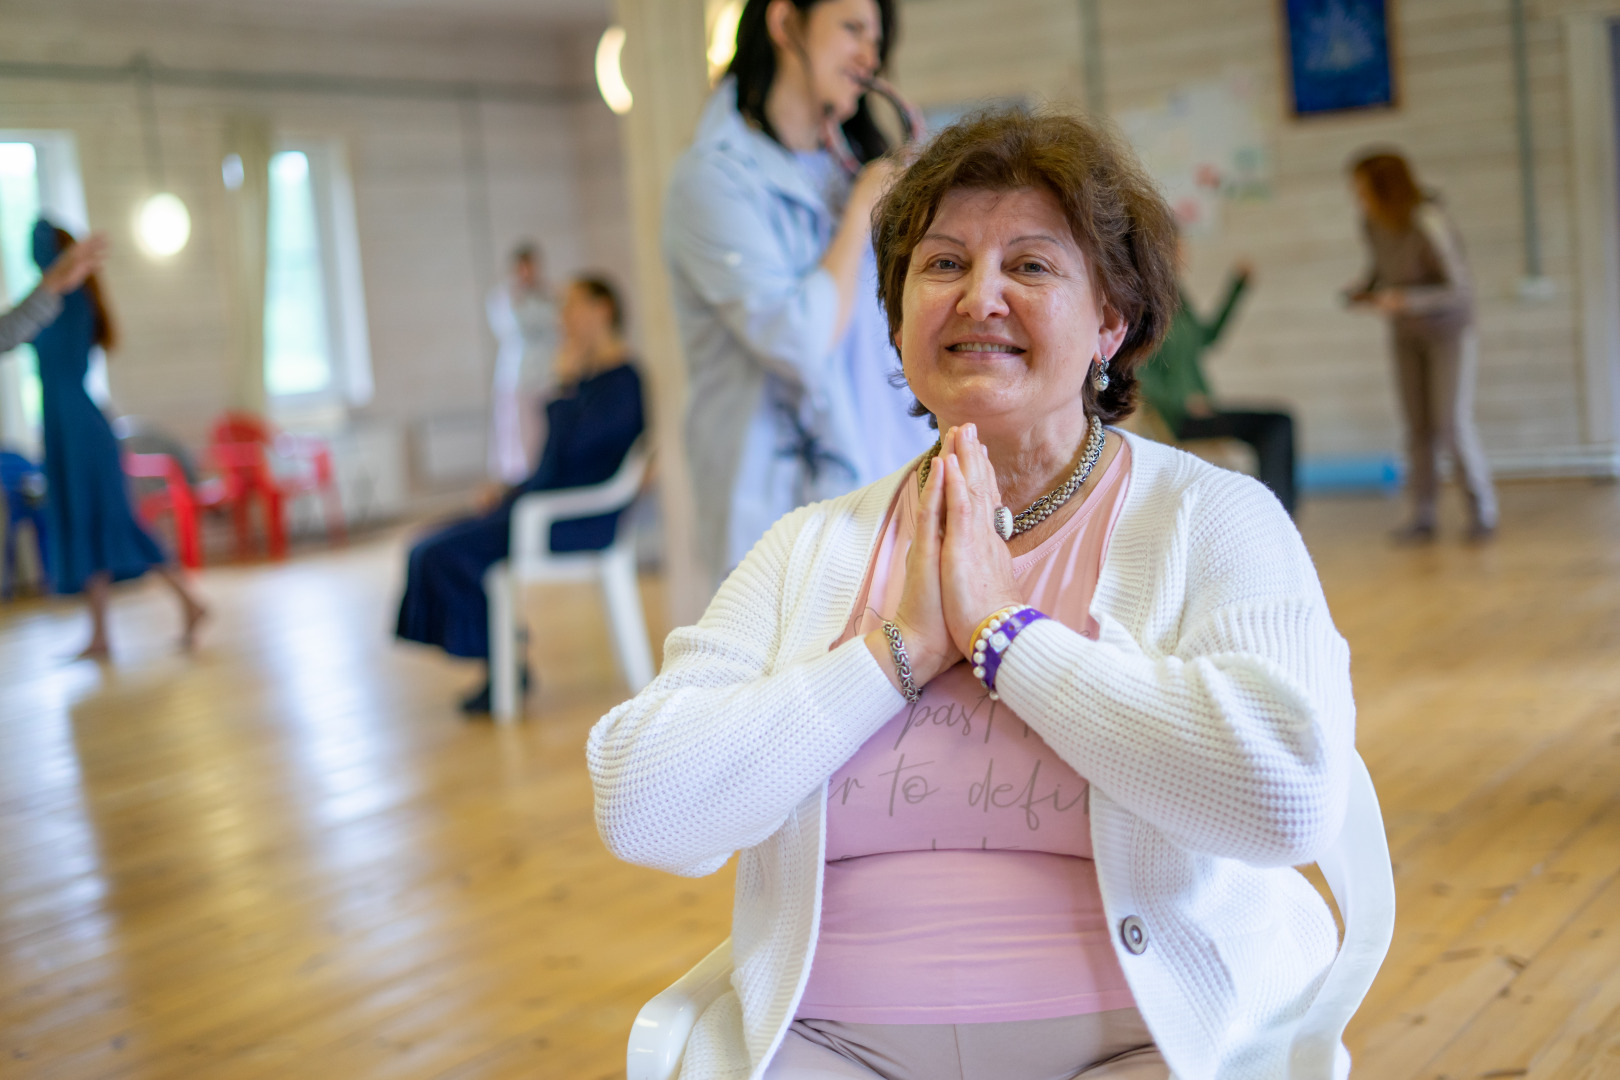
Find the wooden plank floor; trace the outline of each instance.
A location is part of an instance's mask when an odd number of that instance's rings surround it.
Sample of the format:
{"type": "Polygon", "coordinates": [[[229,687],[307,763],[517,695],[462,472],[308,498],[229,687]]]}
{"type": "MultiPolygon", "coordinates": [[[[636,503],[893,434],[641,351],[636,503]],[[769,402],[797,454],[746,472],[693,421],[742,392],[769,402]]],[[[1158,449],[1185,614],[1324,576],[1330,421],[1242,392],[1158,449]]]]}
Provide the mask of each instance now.
{"type": "MultiPolygon", "coordinates": [[[[453,661],[390,642],[403,539],[396,535],[274,566],[210,569],[202,583],[217,613],[195,658],[175,653],[176,613],[155,585],[121,590],[114,617],[115,664],[66,663],[83,629],[75,607],[31,600],[0,608],[0,1078],[255,1080],[294,1076],[402,1078],[616,1077],[634,1010],[728,932],[731,872],[695,882],[615,864],[595,839],[581,748],[586,729],[620,695],[588,588],[563,588],[531,597],[540,682],[536,720],[513,730],[457,720],[450,705],[471,676],[453,661]]],[[[1397,869],[1401,916],[1391,958],[1349,1035],[1359,1077],[1383,1080],[1528,1076],[1550,1080],[1620,1077],[1620,488],[1572,482],[1505,486],[1506,529],[1496,546],[1392,550],[1381,541],[1398,507],[1378,499],[1310,503],[1303,520],[1337,618],[1354,649],[1362,751],[1381,790],[1397,869]]],[[[647,582],[649,612],[662,625],[659,587],[647,582]]]]}

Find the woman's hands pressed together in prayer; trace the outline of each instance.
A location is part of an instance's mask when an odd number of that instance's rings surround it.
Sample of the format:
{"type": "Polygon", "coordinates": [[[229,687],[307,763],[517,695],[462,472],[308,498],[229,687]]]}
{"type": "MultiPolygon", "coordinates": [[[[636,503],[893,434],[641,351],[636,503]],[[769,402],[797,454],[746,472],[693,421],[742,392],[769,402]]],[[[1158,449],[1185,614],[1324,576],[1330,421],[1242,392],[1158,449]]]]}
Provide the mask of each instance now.
{"type": "MultiPolygon", "coordinates": [[[[963,658],[947,628],[943,608],[940,574],[940,554],[945,526],[944,470],[934,467],[922,492],[915,534],[907,556],[902,596],[894,619],[906,647],[914,682],[920,688],[963,658]]],[[[903,689],[891,655],[889,643],[882,629],[874,629],[865,636],[865,643],[897,689],[903,689]]]]}
{"type": "MultiPolygon", "coordinates": [[[[1001,503],[994,469],[973,424],[947,429],[922,494],[916,531],[907,557],[905,582],[895,621],[905,642],[914,680],[919,688],[969,654],[977,624],[999,608],[1022,602],[1014,580],[1011,552],[994,529],[994,511],[1001,503]]],[[[885,635],[876,629],[866,636],[867,645],[896,686],[900,686],[885,635]]]]}
{"type": "Polygon", "coordinates": [[[935,470],[945,473],[945,534],[940,548],[939,573],[942,605],[951,639],[963,656],[970,654],[973,635],[979,623],[998,609],[1023,602],[1014,580],[1012,554],[994,527],[994,512],[1001,502],[997,480],[986,448],[978,439],[976,424],[967,424],[947,432],[948,443],[943,445],[935,470]]]}

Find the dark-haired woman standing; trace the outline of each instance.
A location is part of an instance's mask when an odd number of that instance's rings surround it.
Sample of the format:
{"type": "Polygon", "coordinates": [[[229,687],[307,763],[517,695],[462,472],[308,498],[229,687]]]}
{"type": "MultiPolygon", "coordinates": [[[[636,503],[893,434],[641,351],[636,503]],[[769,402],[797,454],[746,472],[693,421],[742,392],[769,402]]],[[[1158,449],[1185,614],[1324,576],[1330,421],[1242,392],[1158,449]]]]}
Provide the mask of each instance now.
{"type": "Polygon", "coordinates": [[[1349,292],[1350,303],[1375,309],[1388,318],[1407,435],[1412,517],[1394,536],[1399,542],[1426,543],[1435,537],[1438,488],[1437,457],[1442,450],[1451,454],[1468,499],[1471,520],[1468,537],[1475,542],[1490,539],[1497,525],[1497,505],[1489,468],[1474,420],[1474,393],[1478,367],[1472,287],[1457,230],[1433,196],[1420,189],[1404,157],[1382,151],[1361,156],[1351,167],[1352,186],[1364,217],[1364,228],[1372,265],[1367,277],[1349,292]]]}
{"type": "MultiPolygon", "coordinates": [[[[156,570],[181,602],[183,621],[182,644],[189,650],[206,609],[154,540],[138,523],[131,507],[117,440],[106,418],[87,394],[84,383],[93,347],[112,348],[116,337],[97,274],[91,274],[75,289],[63,296],[61,314],[34,338],[41,379],[45,470],[48,488],[48,512],[52,530],[54,589],[61,594],[86,594],[92,618],[91,637],[80,657],[100,660],[110,654],[106,620],[110,584],[156,570]]],[[[36,224],[33,236],[33,257],[43,271],[76,243],[71,234],[43,219],[36,224]]]]}
{"type": "Polygon", "coordinates": [[[889,147],[867,110],[867,90],[885,64],[895,31],[895,0],[750,0],[740,18],[735,59],[705,109],[694,144],[677,164],[667,195],[663,240],[690,378],[687,443],[699,514],[699,547],[716,584],[780,515],[804,503],[854,490],[905,464],[932,442],[933,434],[908,412],[909,398],[888,382],[897,367],[876,293],[869,235],[872,208],[894,170],[882,156],[889,147]]]}

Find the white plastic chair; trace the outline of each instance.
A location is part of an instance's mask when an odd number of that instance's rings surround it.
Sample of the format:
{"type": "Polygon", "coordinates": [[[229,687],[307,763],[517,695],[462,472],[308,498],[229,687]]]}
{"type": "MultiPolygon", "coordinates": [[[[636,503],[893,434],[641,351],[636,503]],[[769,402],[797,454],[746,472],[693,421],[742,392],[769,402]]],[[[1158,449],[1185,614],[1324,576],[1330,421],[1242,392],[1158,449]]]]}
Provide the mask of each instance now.
{"type": "Polygon", "coordinates": [[[1296,1029],[1290,1059],[1289,1080],[1342,1080],[1349,1075],[1350,1062],[1342,1044],[1343,1032],[1367,994],[1390,948],[1395,922],[1395,893],[1392,868],[1383,820],[1374,785],[1361,757],[1353,756],[1347,813],[1338,841],[1316,861],[1338,908],[1345,929],[1339,952],[1314,1002],[1296,1029]]]}
{"type": "Polygon", "coordinates": [[[628,1047],[627,1080],[675,1080],[686,1044],[697,1019],[708,1006],[729,988],[733,967],[729,937],[670,987],[653,998],[642,1008],[634,1021],[628,1047]]]}
{"type": "MultiPolygon", "coordinates": [[[[1365,997],[1387,953],[1393,935],[1395,907],[1393,876],[1381,811],[1369,773],[1359,756],[1354,757],[1346,818],[1338,841],[1317,861],[1345,923],[1340,950],[1312,1006],[1296,1026],[1290,1058],[1289,1080],[1346,1080],[1351,1063],[1341,1045],[1344,1030],[1365,997]]],[[[630,1032],[626,1080],[674,1080],[695,1021],[710,1004],[729,988],[732,968],[729,938],[674,984],[648,1002],[639,1013],[630,1032]]]]}
{"type": "Polygon", "coordinates": [[[598,580],[602,587],[618,668],[633,694],[653,679],[653,661],[637,584],[634,537],[621,516],[612,544],[599,551],[555,553],[550,550],[551,526],[556,522],[627,510],[640,491],[649,458],[642,442],[636,443],[612,478],[598,485],[532,493],[517,498],[512,509],[509,559],[496,563],[485,573],[484,588],[488,599],[492,712],[498,722],[512,722],[520,712],[521,698],[518,687],[522,635],[518,615],[521,588],[532,583],[598,580]]]}

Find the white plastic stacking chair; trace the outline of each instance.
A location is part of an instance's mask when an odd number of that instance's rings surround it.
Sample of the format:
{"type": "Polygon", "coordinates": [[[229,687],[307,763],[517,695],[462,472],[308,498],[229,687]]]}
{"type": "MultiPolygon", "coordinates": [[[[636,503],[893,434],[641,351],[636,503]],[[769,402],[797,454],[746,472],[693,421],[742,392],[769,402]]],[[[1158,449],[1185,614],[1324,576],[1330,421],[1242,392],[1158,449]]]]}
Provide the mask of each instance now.
{"type": "MultiPolygon", "coordinates": [[[[1395,914],[1394,883],[1383,820],[1371,778],[1359,756],[1354,756],[1346,818],[1337,842],[1317,860],[1344,922],[1344,935],[1336,958],[1313,1004],[1296,1026],[1290,1057],[1288,1080],[1346,1080],[1351,1064],[1341,1044],[1344,1030],[1366,996],[1391,944],[1395,914]]],[[[693,1025],[704,1010],[729,988],[732,965],[729,938],[674,984],[649,1001],[638,1014],[630,1033],[626,1080],[675,1080],[693,1025]]]]}
{"type": "Polygon", "coordinates": [[[1290,1059],[1289,1080],[1345,1080],[1352,1065],[1342,1044],[1344,1030],[1367,994],[1390,948],[1395,922],[1395,893],[1392,868],[1382,816],[1373,782],[1361,757],[1353,756],[1347,813],[1338,841],[1316,861],[1337,905],[1345,929],[1339,952],[1314,1002],[1296,1028],[1290,1059]]]}
{"type": "Polygon", "coordinates": [[[489,607],[490,671],[493,716],[500,722],[512,722],[520,711],[519,673],[522,648],[518,604],[524,585],[597,579],[601,585],[618,668],[633,694],[653,679],[653,661],[637,584],[634,537],[621,516],[612,544],[601,550],[555,553],[549,548],[553,523],[626,510],[639,494],[649,459],[642,441],[638,441],[612,478],[598,485],[525,494],[512,506],[510,555],[487,570],[483,583],[489,607]]]}
{"type": "Polygon", "coordinates": [[[675,1080],[686,1044],[697,1019],[710,1004],[729,988],[733,968],[730,943],[728,938],[675,983],[648,1002],[640,1011],[632,1027],[627,1058],[627,1080],[675,1080]]]}

